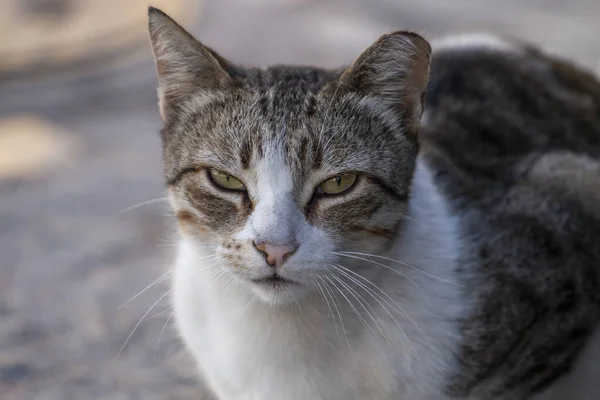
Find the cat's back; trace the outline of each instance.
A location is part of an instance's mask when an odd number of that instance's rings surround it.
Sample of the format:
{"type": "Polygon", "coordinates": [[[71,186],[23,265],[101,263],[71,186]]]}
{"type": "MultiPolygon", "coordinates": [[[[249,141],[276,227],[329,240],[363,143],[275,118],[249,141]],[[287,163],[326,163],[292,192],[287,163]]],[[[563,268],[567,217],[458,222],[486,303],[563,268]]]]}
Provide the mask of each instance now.
{"type": "MultiPolygon", "coordinates": [[[[565,62],[546,56],[534,49],[488,37],[470,37],[460,41],[448,41],[434,44],[430,84],[423,121],[422,154],[434,171],[437,183],[460,219],[464,246],[460,267],[475,309],[463,323],[464,339],[460,354],[465,369],[452,380],[449,391],[456,395],[472,398],[520,398],[536,393],[544,393],[575,367],[595,330],[600,313],[600,84],[593,76],[565,62]]],[[[587,381],[587,394],[576,399],[587,399],[600,393],[596,377],[587,381]]]]}
{"type": "Polygon", "coordinates": [[[490,36],[472,35],[434,42],[430,83],[427,94],[423,140],[426,147],[430,145],[468,174],[470,179],[488,179],[512,184],[527,168],[526,160],[532,163],[545,154],[552,152],[568,152],[600,162],[600,84],[594,76],[567,62],[547,56],[536,49],[490,36]]]}

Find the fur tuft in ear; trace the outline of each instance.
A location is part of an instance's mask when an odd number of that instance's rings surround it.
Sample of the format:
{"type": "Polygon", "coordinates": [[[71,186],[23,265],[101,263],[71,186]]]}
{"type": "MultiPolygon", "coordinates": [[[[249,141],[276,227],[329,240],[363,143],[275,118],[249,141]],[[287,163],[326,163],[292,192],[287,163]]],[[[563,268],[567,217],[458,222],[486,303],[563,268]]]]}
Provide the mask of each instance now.
{"type": "Polygon", "coordinates": [[[423,110],[423,99],[428,83],[431,48],[428,42],[418,34],[404,31],[399,31],[382,36],[358,57],[350,67],[344,71],[340,78],[339,83],[349,89],[377,97],[385,104],[398,110],[410,132],[415,132],[423,110]]]}
{"type": "Polygon", "coordinates": [[[148,12],[149,23],[148,28],[159,80],[159,86],[158,90],[160,114],[166,120],[172,112],[193,93],[204,90],[215,91],[227,88],[231,83],[232,79],[227,71],[230,67],[230,63],[211,49],[203,45],[165,13],[153,7],[149,7],[148,12]]]}

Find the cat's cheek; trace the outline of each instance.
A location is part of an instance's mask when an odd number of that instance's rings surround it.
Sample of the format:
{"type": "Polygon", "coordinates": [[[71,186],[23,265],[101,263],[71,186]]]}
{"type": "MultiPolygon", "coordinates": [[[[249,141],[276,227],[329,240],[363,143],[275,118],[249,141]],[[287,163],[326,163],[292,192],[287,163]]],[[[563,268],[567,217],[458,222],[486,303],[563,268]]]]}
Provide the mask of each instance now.
{"type": "Polygon", "coordinates": [[[220,245],[220,251],[218,252],[218,256],[225,261],[228,267],[238,272],[242,271],[247,273],[250,269],[249,266],[254,262],[249,255],[249,249],[241,243],[233,239],[224,239],[220,245]]]}
{"type": "Polygon", "coordinates": [[[208,229],[201,224],[198,219],[194,214],[190,212],[185,210],[181,210],[176,213],[176,218],[177,224],[179,229],[182,234],[188,234],[194,231],[198,231],[203,233],[207,233],[208,229]]]}
{"type": "Polygon", "coordinates": [[[202,241],[208,241],[213,239],[215,235],[211,229],[207,225],[202,222],[200,217],[189,211],[185,210],[181,210],[176,213],[176,220],[179,233],[183,236],[202,241]]]}

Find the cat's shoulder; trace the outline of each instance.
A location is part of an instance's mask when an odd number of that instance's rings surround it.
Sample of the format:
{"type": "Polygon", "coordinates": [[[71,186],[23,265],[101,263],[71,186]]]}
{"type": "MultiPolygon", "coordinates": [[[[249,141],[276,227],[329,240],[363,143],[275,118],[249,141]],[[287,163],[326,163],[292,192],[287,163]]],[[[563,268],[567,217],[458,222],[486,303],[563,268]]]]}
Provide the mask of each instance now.
{"type": "MultiPolygon", "coordinates": [[[[430,81],[423,118],[421,137],[425,154],[439,170],[450,171],[445,175],[453,186],[479,183],[487,187],[500,186],[503,190],[522,181],[533,167],[537,165],[536,174],[540,173],[542,165],[563,166],[567,158],[573,159],[569,162],[571,173],[575,164],[589,166],[600,161],[600,83],[594,75],[571,63],[546,54],[531,45],[491,35],[475,34],[443,38],[432,42],[433,49],[430,81]],[[557,153],[562,162],[554,163],[557,153]],[[547,155],[552,156],[538,164],[547,155]]],[[[550,167],[546,172],[558,170],[550,167]]]]}

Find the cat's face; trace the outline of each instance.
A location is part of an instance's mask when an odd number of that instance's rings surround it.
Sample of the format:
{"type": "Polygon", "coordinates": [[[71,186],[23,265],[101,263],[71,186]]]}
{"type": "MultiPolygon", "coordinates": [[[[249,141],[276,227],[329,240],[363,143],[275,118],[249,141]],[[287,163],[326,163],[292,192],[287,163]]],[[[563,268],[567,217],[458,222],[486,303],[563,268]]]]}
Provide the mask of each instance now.
{"type": "Polygon", "coordinates": [[[264,70],[238,68],[197,42],[165,16],[159,13],[149,25],[159,73],[162,115],[165,120],[163,135],[165,167],[171,200],[182,234],[202,248],[209,248],[217,259],[210,262],[270,304],[285,303],[328,283],[329,272],[339,267],[341,252],[373,252],[389,246],[399,232],[406,208],[417,149],[416,130],[427,73],[429,48],[424,40],[414,34],[398,33],[383,37],[345,71],[328,71],[310,68],[276,67],[264,70]]]}

